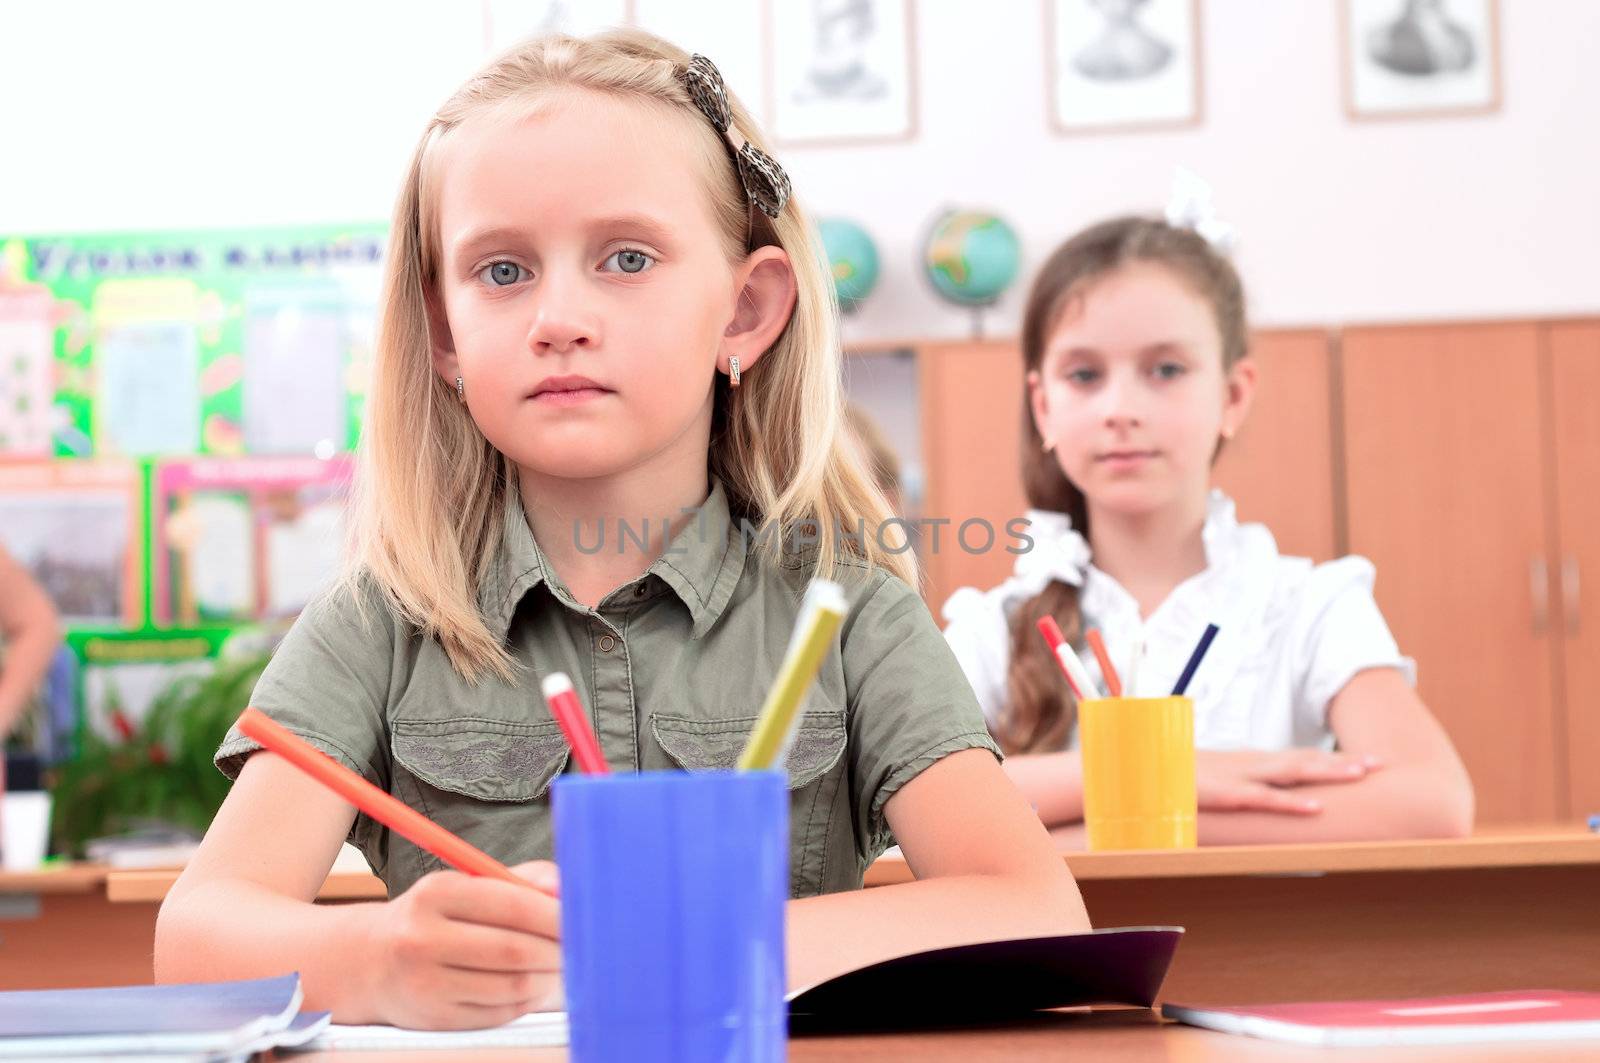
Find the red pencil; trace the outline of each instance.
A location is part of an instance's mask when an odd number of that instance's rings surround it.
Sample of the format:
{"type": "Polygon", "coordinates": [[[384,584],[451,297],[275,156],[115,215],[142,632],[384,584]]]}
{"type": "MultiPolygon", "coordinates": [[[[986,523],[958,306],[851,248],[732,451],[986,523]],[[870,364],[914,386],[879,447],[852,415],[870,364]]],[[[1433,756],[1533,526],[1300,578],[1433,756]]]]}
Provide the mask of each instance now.
{"type": "Polygon", "coordinates": [[[246,709],[238,721],[240,731],[274,753],[278,754],[369,816],[459,870],[473,875],[497,878],[528,888],[535,888],[531,882],[516,875],[509,868],[359,776],[251,706],[246,709]]]}
{"type": "Polygon", "coordinates": [[[1119,697],[1123,694],[1120,678],[1112,662],[1100,632],[1092,628],[1086,632],[1086,638],[1098,662],[1111,697],[1119,697]]]}
{"type": "Polygon", "coordinates": [[[579,768],[584,773],[600,775],[609,774],[609,769],[569,677],[560,671],[543,678],[542,688],[551,713],[568,741],[579,768]]]}

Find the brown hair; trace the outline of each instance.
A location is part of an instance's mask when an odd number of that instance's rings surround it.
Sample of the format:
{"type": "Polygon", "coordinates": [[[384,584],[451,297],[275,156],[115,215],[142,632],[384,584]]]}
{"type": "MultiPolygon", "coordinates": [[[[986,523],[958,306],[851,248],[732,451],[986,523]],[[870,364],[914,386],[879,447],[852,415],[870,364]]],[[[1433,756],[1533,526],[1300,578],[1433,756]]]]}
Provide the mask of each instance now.
{"type": "MultiPolygon", "coordinates": [[[[1061,245],[1038,271],[1026,305],[1022,333],[1024,374],[1039,370],[1050,335],[1071,302],[1082,297],[1090,286],[1134,261],[1164,265],[1212,306],[1221,340],[1224,372],[1246,355],[1248,341],[1243,286],[1232,264],[1195,232],[1158,219],[1130,216],[1106,220],[1082,231],[1061,245]]],[[[1075,705],[1035,624],[1045,615],[1055,616],[1069,642],[1081,645],[1083,630],[1078,587],[1053,580],[1036,596],[1020,604],[1010,618],[1010,643],[1006,707],[995,729],[998,741],[1010,753],[1062,749],[1075,721],[1075,705]]],[[[1032,508],[1065,513],[1083,536],[1090,534],[1084,494],[1064,475],[1054,453],[1044,451],[1026,391],[1022,403],[1022,465],[1025,494],[1032,508]]]]}

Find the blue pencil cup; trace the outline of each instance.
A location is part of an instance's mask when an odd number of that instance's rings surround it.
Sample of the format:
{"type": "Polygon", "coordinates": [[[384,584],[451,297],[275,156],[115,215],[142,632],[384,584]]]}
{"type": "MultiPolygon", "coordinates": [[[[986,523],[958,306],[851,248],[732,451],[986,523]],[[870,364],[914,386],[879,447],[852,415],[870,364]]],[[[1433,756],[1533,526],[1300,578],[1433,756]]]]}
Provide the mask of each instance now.
{"type": "Polygon", "coordinates": [[[568,775],[556,779],[552,791],[555,852],[561,875],[563,965],[572,1059],[578,1063],[654,1060],[663,1063],[765,1063],[786,1058],[785,906],[788,898],[788,792],[781,772],[660,773],[598,776],[568,775]]]}

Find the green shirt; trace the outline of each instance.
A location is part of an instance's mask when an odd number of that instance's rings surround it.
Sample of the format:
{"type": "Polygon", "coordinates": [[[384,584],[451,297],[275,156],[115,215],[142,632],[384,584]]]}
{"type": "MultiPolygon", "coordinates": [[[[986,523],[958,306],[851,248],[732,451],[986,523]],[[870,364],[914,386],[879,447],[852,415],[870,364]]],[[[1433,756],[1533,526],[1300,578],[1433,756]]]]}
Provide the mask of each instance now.
{"type": "MultiPolygon", "coordinates": [[[[758,547],[757,528],[734,518],[719,483],[644,575],[610,593],[593,609],[577,603],[548,566],[531,533],[515,490],[508,492],[502,545],[477,596],[483,616],[523,669],[514,684],[489,675],[472,686],[453,669],[439,643],[397,620],[375,588],[368,588],[364,622],[349,592],[331,591],[309,605],[285,638],[254,691],[252,704],[400,800],[507,864],[552,857],[549,782],[570,766],[567,746],[541,697],[538,676],[559,669],[572,678],[613,771],[732,769],[788,646],[801,597],[814,569],[814,550],[780,554],[758,547]]],[[[797,897],[860,887],[865,867],[892,842],[882,811],[890,795],[950,752],[978,746],[1000,754],[988,735],[973,692],[920,597],[899,578],[848,558],[840,572],[853,606],[811,691],[787,764],[791,794],[791,893],[797,897]]],[[[360,814],[349,834],[394,897],[443,862],[360,814]]],[[[216,752],[216,764],[232,779],[258,745],[234,729],[216,752]]],[[[577,541],[592,550],[593,530],[577,541]]]]}

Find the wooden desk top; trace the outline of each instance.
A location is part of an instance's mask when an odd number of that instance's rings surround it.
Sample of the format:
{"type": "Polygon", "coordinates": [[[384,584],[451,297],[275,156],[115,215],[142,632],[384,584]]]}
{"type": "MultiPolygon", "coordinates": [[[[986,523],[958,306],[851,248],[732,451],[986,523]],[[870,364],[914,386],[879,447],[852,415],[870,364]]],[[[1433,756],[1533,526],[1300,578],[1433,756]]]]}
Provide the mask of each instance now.
{"type": "MultiPolygon", "coordinates": [[[[148,870],[112,871],[106,881],[107,898],[112,902],[157,903],[162,901],[180,874],[181,869],[152,869],[148,870]]],[[[353,871],[335,870],[329,874],[318,896],[319,901],[382,900],[387,898],[386,888],[381,880],[369,871],[353,871]]]]}
{"type": "MultiPolygon", "coordinates": [[[[1600,837],[1577,824],[1531,828],[1492,828],[1462,839],[1201,847],[1183,850],[1108,852],[1064,851],[1063,856],[1077,880],[1209,877],[1247,875],[1293,875],[1541,866],[1600,865],[1600,837]]],[[[911,881],[913,876],[903,857],[892,851],[869,867],[865,883],[870,886],[911,881]]]]}
{"type": "MultiPolygon", "coordinates": [[[[1365,1063],[1480,1063],[1531,1060],[1541,1063],[1592,1061],[1600,1051],[1600,1040],[1360,1050],[1353,1054],[1219,1033],[1166,1023],[1149,1011],[1107,1010],[1088,1013],[1045,1012],[1019,1021],[985,1027],[946,1030],[790,1037],[788,1057],[797,1063],[810,1060],[871,1061],[913,1059],[930,1063],[972,1063],[1026,1059],[1088,1059],[1121,1063],[1282,1063],[1335,1063],[1349,1057],[1365,1063]]],[[[526,1048],[384,1053],[312,1053],[278,1057],[300,1063],[439,1063],[464,1060],[476,1063],[566,1060],[564,1048],[526,1048]]]]}
{"type": "Polygon", "coordinates": [[[0,872],[0,894],[83,894],[95,892],[106,882],[109,872],[106,867],[94,864],[66,864],[61,866],[26,872],[0,872]]]}
{"type": "MultiPolygon", "coordinates": [[[[1304,875],[1539,866],[1600,865],[1600,837],[1579,825],[1546,826],[1515,831],[1509,828],[1490,829],[1465,839],[1205,847],[1187,850],[1120,852],[1064,851],[1064,859],[1078,880],[1211,877],[1245,875],[1304,875]]],[[[112,902],[160,903],[178,876],[178,869],[112,871],[106,879],[107,896],[112,902]]],[[[367,871],[332,871],[318,897],[323,900],[383,899],[386,895],[382,882],[367,871]]],[[[865,885],[874,886],[913,880],[905,859],[892,850],[868,869],[865,885]]]]}

